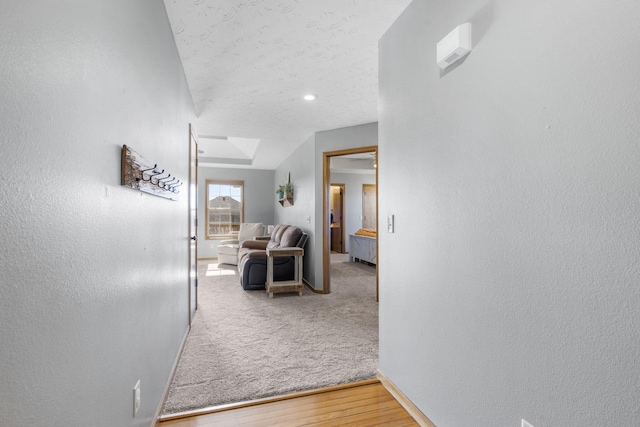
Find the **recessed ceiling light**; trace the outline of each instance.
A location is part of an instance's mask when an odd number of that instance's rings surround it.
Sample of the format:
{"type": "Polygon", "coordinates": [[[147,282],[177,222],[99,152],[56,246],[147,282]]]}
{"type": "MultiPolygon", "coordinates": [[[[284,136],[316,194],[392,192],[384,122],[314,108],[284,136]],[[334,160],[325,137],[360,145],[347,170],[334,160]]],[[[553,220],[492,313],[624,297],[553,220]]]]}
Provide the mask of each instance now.
{"type": "Polygon", "coordinates": [[[307,94],[303,96],[303,99],[307,101],[312,101],[316,99],[317,99],[317,95],[313,94],[307,94]]]}

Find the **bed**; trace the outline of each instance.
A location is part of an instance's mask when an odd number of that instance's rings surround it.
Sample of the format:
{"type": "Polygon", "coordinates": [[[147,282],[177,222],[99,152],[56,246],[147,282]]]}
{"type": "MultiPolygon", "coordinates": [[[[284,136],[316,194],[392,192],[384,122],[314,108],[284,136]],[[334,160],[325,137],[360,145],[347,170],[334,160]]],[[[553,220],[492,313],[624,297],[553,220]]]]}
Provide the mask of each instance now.
{"type": "Polygon", "coordinates": [[[377,236],[375,229],[360,229],[355,233],[350,235],[350,251],[349,256],[351,262],[365,261],[372,264],[376,264],[377,262],[376,244],[377,236]]]}

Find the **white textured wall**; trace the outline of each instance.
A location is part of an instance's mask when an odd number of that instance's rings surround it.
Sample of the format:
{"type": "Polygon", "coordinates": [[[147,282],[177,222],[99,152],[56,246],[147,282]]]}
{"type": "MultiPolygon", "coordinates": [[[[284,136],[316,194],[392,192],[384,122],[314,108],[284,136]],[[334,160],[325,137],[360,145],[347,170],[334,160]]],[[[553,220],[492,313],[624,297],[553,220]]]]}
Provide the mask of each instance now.
{"type": "Polygon", "coordinates": [[[2,212],[0,227],[0,425],[9,426],[150,426],[188,324],[187,200],[183,191],[179,203],[120,187],[120,151],[125,143],[183,180],[188,180],[188,124],[196,119],[162,1],[145,0],[79,1],[55,2],[36,0],[6,3],[0,15],[0,146],[0,193],[2,212]],[[133,418],[133,386],[141,379],[142,405],[137,417],[133,418]]]}
{"type": "Polygon", "coordinates": [[[362,212],[363,184],[376,184],[375,174],[341,173],[331,173],[331,183],[341,184],[345,184],[345,193],[344,197],[345,209],[345,250],[349,253],[349,235],[354,233],[362,227],[362,212]]]}
{"type": "Polygon", "coordinates": [[[640,349],[640,231],[638,217],[640,210],[640,101],[640,54],[638,50],[640,3],[628,1],[606,3],[593,0],[574,2],[507,0],[415,0],[380,41],[380,215],[395,214],[396,234],[380,233],[380,252],[385,262],[380,265],[380,368],[438,426],[519,426],[521,417],[536,426],[640,426],[640,380],[638,368],[640,349]],[[455,26],[469,20],[473,23],[475,47],[462,65],[441,76],[435,61],[435,44],[455,26]]]}
{"type": "Polygon", "coordinates": [[[220,240],[206,239],[206,180],[244,180],[244,223],[260,222],[266,225],[273,224],[274,220],[273,200],[275,196],[275,187],[273,187],[274,171],[270,170],[262,170],[223,168],[200,167],[198,171],[198,180],[199,184],[198,191],[198,212],[199,224],[198,235],[199,239],[198,246],[198,258],[217,258],[217,248],[220,240]]]}

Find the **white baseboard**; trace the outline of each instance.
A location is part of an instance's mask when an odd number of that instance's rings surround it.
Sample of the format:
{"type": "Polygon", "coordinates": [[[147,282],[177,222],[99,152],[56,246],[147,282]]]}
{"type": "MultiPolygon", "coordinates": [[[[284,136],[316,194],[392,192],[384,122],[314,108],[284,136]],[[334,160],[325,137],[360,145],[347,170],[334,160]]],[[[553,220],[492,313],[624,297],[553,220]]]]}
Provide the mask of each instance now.
{"type": "Polygon", "coordinates": [[[379,370],[377,372],[377,377],[381,383],[405,409],[421,427],[436,427],[411,401],[407,396],[402,393],[398,387],[379,370]]]}
{"type": "Polygon", "coordinates": [[[168,396],[169,390],[173,379],[176,372],[177,367],[185,346],[188,335],[190,331],[190,325],[187,329],[172,367],[169,378],[162,396],[160,403],[156,411],[151,427],[157,426],[159,421],[164,404],[168,396]]]}

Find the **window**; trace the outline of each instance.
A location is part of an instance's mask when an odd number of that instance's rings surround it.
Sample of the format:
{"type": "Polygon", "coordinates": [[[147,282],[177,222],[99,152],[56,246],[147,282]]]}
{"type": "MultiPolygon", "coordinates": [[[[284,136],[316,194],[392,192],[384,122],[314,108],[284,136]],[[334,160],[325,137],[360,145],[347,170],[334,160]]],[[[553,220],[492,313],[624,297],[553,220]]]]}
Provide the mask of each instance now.
{"type": "Polygon", "coordinates": [[[206,180],[207,200],[206,211],[207,223],[206,239],[221,239],[237,236],[240,226],[243,221],[243,199],[244,181],[214,180],[206,180]]]}

